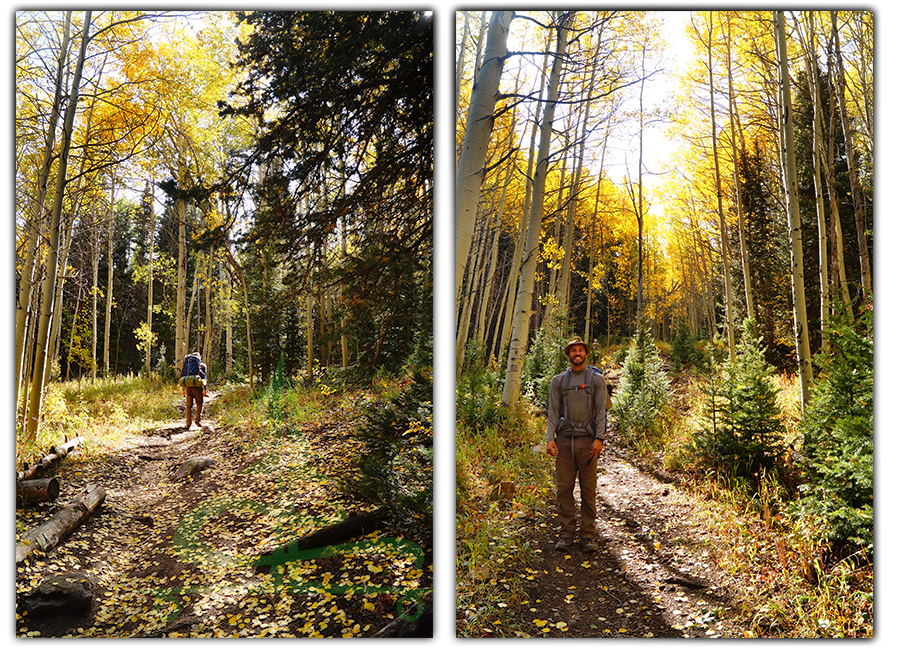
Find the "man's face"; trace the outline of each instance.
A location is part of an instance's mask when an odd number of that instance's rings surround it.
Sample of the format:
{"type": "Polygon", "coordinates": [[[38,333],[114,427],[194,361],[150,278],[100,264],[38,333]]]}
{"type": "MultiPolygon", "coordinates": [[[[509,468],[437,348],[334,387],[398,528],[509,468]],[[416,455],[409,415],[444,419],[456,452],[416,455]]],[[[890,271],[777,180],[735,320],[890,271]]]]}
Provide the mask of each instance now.
{"type": "Polygon", "coordinates": [[[569,352],[569,360],[573,365],[577,366],[585,362],[587,352],[585,347],[580,344],[575,344],[570,347],[569,352]]]}

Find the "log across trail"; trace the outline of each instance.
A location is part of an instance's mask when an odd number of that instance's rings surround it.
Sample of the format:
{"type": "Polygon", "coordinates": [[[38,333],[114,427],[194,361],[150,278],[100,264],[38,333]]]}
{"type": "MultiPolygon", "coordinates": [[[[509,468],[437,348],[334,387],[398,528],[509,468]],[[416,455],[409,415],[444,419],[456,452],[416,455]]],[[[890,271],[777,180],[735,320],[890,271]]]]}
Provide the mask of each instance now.
{"type": "MultiPolygon", "coordinates": [[[[48,553],[37,552],[17,567],[17,593],[24,595],[49,577],[76,572],[88,578],[94,597],[89,611],[72,618],[18,616],[18,636],[137,637],[356,637],[429,635],[431,603],[430,558],[419,546],[382,527],[381,515],[358,518],[372,511],[371,505],[355,504],[342,496],[339,480],[353,472],[351,426],[335,415],[332,422],[312,422],[287,433],[222,428],[211,418],[204,419],[204,429],[165,422],[132,438],[107,455],[74,460],[61,469],[62,501],[70,500],[67,489],[87,478],[106,489],[105,502],[69,538],[48,553]],[[277,563],[260,568],[260,559],[284,549],[288,551],[277,563]],[[298,542],[311,543],[321,547],[296,551],[298,542]]],[[[17,518],[45,520],[41,512],[25,512],[17,518]]]]}

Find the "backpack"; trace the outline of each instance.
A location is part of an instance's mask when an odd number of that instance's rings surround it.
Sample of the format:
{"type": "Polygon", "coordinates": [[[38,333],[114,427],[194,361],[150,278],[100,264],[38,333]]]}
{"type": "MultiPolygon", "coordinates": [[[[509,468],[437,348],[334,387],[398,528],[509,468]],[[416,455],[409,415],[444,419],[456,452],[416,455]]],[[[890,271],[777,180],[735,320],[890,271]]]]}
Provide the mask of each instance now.
{"type": "MultiPolygon", "coordinates": [[[[577,422],[568,418],[566,407],[566,399],[570,391],[570,386],[571,368],[567,368],[563,373],[562,384],[560,390],[559,425],[568,425],[581,428],[586,428],[593,436],[597,436],[592,422],[577,422]]],[[[587,383],[579,386],[579,388],[590,387],[591,405],[591,411],[592,415],[594,406],[593,401],[598,386],[595,382],[595,377],[598,373],[603,378],[603,373],[597,368],[588,364],[585,369],[589,371],[587,375],[587,383]]],[[[605,422],[602,429],[605,433],[605,422]]]]}
{"type": "Polygon", "coordinates": [[[201,365],[201,356],[197,353],[192,353],[186,357],[182,367],[181,376],[183,377],[199,375],[201,378],[205,378],[205,365],[201,365]]]}

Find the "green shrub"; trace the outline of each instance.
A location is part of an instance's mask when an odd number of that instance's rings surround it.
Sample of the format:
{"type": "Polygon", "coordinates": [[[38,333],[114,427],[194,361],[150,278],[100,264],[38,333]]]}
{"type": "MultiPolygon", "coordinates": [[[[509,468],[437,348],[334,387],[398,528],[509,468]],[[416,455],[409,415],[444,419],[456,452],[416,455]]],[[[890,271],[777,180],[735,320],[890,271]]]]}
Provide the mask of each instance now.
{"type": "Polygon", "coordinates": [[[549,325],[543,326],[535,336],[524,359],[522,370],[521,395],[537,406],[546,409],[549,398],[550,384],[554,375],[562,372],[569,364],[562,352],[570,337],[563,335],[565,331],[562,325],[563,319],[554,313],[551,317],[549,325]]]}
{"type": "Polygon", "coordinates": [[[872,314],[870,310],[854,324],[837,324],[828,335],[831,351],[821,362],[821,374],[815,386],[801,426],[804,439],[803,452],[807,459],[807,482],[800,486],[801,497],[794,506],[797,511],[825,519],[828,539],[836,548],[848,544],[871,552],[873,545],[873,455],[874,451],[873,342],[871,327],[872,314]]]}
{"type": "Polygon", "coordinates": [[[364,450],[358,459],[359,473],[344,480],[342,489],[360,500],[388,507],[390,524],[405,536],[430,548],[432,535],[433,476],[432,381],[430,370],[414,370],[402,383],[400,389],[384,396],[366,409],[354,436],[362,442],[364,450]]]}
{"type": "Polygon", "coordinates": [[[623,364],[623,374],[617,390],[612,412],[617,415],[619,429],[635,443],[640,439],[657,439],[661,437],[663,426],[660,418],[672,399],[672,392],[667,374],[662,366],[662,361],[649,329],[644,329],[629,349],[623,364]]]}
{"type": "Polygon", "coordinates": [[[778,387],[773,377],[774,369],[765,361],[763,348],[753,320],[746,320],[744,326],[744,334],[738,345],[735,361],[729,360],[700,387],[704,400],[705,427],[697,434],[695,441],[696,452],[704,464],[731,477],[750,479],[760,477],[760,473],[774,469],[785,450],[784,437],[785,430],[778,405],[778,387]]]}

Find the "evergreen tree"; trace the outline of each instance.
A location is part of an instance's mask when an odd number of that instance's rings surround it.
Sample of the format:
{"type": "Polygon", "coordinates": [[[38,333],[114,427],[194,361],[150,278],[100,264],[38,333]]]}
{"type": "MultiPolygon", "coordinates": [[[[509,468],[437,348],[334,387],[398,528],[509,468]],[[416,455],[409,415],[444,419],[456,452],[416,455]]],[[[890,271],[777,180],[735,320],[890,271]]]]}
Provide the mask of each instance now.
{"type": "Polygon", "coordinates": [[[744,321],[744,332],[738,347],[736,359],[725,361],[720,374],[714,374],[700,387],[705,399],[704,413],[706,425],[696,438],[696,450],[704,463],[733,477],[751,479],[760,473],[774,468],[785,449],[784,438],[784,426],[777,401],[778,389],[772,378],[774,370],[765,360],[763,346],[754,321],[749,319],[744,321]]]}
{"type": "Polygon", "coordinates": [[[798,504],[798,510],[826,519],[828,539],[836,545],[850,544],[871,549],[873,545],[873,529],[874,394],[872,312],[868,311],[859,318],[859,324],[836,324],[828,336],[831,352],[827,359],[822,360],[822,370],[802,424],[804,439],[803,451],[808,460],[808,481],[800,487],[802,497],[798,504]]]}
{"type": "Polygon", "coordinates": [[[640,438],[655,439],[662,435],[661,417],[671,402],[672,394],[670,383],[649,327],[644,327],[630,348],[623,363],[623,374],[617,392],[612,410],[618,417],[618,426],[623,433],[634,441],[640,438]]]}

